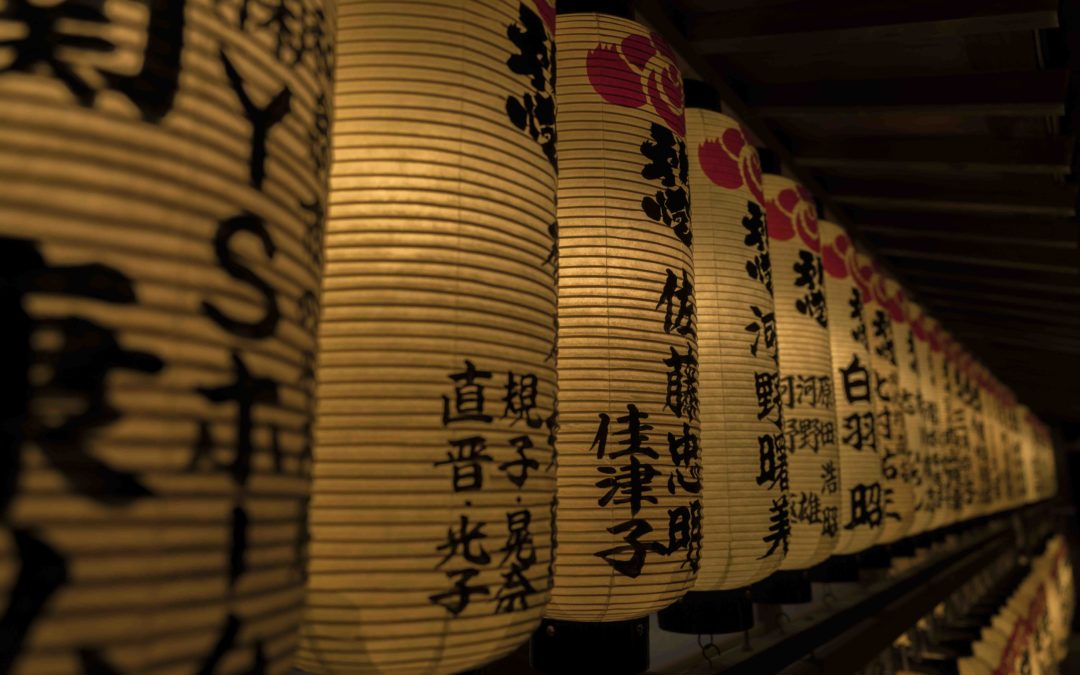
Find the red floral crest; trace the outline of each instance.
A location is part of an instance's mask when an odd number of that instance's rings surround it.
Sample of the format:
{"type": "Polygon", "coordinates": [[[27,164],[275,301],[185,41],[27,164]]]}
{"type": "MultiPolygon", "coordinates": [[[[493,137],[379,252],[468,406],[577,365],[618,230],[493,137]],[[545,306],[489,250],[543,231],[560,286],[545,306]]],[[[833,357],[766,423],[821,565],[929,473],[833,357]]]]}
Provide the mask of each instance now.
{"type": "Polygon", "coordinates": [[[719,138],[707,140],[698,147],[698,159],[703,172],[715,184],[726,189],[737,189],[745,184],[759,204],[764,204],[765,200],[762,185],[762,173],[759,155],[754,147],[746,141],[746,136],[741,129],[733,127],[726,130],[719,138]]]}
{"type": "Polygon", "coordinates": [[[821,247],[816,210],[811,193],[801,185],[794,188],[784,188],[775,198],[766,202],[767,225],[770,238],[784,241],[792,239],[797,233],[806,245],[814,252],[820,252],[821,247]]]}
{"type": "Polygon", "coordinates": [[[535,0],[535,4],[537,12],[553,37],[555,36],[556,28],[556,9],[553,2],[549,2],[546,0],[535,0]]]}
{"type": "Polygon", "coordinates": [[[601,43],[589,51],[586,60],[587,75],[594,90],[606,101],[613,104],[637,109],[648,103],[676,134],[685,136],[684,97],[682,77],[676,65],[675,55],[667,44],[659,35],[652,33],[650,37],[633,34],[626,37],[619,44],[601,43]]]}
{"type": "Polygon", "coordinates": [[[908,305],[908,322],[916,339],[924,343],[928,338],[927,332],[924,325],[923,315],[917,315],[913,305],[908,305]]]}

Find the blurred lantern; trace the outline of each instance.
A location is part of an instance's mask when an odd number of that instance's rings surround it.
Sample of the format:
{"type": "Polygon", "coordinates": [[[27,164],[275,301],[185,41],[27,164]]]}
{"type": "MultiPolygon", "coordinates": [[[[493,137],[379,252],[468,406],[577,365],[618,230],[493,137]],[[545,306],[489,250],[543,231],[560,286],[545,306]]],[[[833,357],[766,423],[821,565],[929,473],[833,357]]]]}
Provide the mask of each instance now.
{"type": "Polygon", "coordinates": [[[808,190],[782,176],[765,175],[764,186],[773,275],[780,376],[773,391],[761,386],[758,396],[779,396],[783,407],[788,463],[789,489],[787,499],[790,534],[788,548],[781,570],[803,570],[822,562],[834,551],[842,524],[840,520],[840,471],[825,289],[825,282],[816,210],[808,190]]]}
{"type": "Polygon", "coordinates": [[[4,487],[0,501],[0,672],[283,672],[292,664],[303,597],[305,500],[308,490],[315,351],[332,50],[333,5],[316,0],[297,0],[291,8],[303,16],[304,35],[280,27],[266,4],[240,14],[238,2],[27,2],[7,2],[0,21],[5,56],[0,63],[0,155],[9,171],[0,198],[0,270],[7,351],[4,361],[4,487]]]}
{"type": "Polygon", "coordinates": [[[924,406],[920,384],[920,373],[925,365],[922,360],[926,347],[926,339],[921,323],[916,323],[917,317],[913,316],[912,306],[903,288],[894,279],[888,278],[886,284],[891,302],[894,338],[897,346],[898,386],[897,391],[904,441],[904,466],[906,470],[901,491],[897,492],[898,502],[904,498],[903,491],[910,491],[910,526],[904,535],[908,536],[923,533],[929,520],[925,507],[929,483],[923,476],[925,455],[933,446],[932,440],[928,442],[924,406]]]}
{"type": "Polygon", "coordinates": [[[980,516],[991,512],[993,497],[993,467],[986,438],[983,410],[983,404],[978,383],[978,364],[966,349],[961,351],[960,364],[960,371],[962,375],[962,401],[967,410],[968,440],[972,463],[972,516],[980,516]]]}
{"type": "MultiPolygon", "coordinates": [[[[753,618],[744,587],[773,573],[784,557],[784,524],[782,520],[787,478],[782,415],[775,384],[777,380],[777,342],[772,290],[772,273],[757,152],[735,120],[713,109],[687,108],[687,138],[690,186],[694,199],[694,256],[699,354],[702,466],[704,520],[701,564],[694,590],[685,601],[660,614],[660,626],[666,629],[710,633],[746,629],[753,618]],[[707,612],[691,610],[704,600],[711,603],[707,612]],[[761,396],[763,382],[769,395],[761,396]]],[[[716,96],[702,83],[687,81],[687,93],[707,101],[716,96]]]]}
{"type": "MultiPolygon", "coordinates": [[[[693,585],[700,561],[702,540],[698,370],[693,260],[682,79],[670,49],[659,36],[629,19],[593,13],[572,13],[558,16],[560,171],[558,183],[559,248],[559,447],[557,528],[559,541],[554,590],[544,617],[565,622],[605,622],[609,624],[637,621],[675,601],[693,585]]],[[[573,630],[547,626],[537,637],[573,630]]]]}
{"type": "Polygon", "coordinates": [[[925,499],[916,505],[920,524],[925,521],[922,531],[937,529],[946,524],[946,484],[949,459],[944,441],[943,427],[944,423],[939,385],[941,378],[939,365],[943,357],[939,340],[937,322],[916,303],[909,300],[909,312],[916,327],[916,351],[919,362],[919,387],[923,419],[922,456],[914,469],[919,473],[924,484],[925,499]]]}
{"type": "Polygon", "coordinates": [[[886,506],[885,528],[880,542],[891,543],[911,533],[915,508],[911,444],[919,441],[921,432],[917,408],[915,360],[912,343],[914,339],[908,332],[904,293],[899,284],[874,263],[870,267],[874,271],[869,283],[871,299],[867,304],[867,321],[876,382],[878,430],[883,476],[883,502],[886,506]]]}
{"type": "Polygon", "coordinates": [[[335,133],[319,363],[319,399],[311,521],[311,559],[300,666],[317,673],[460,672],[509,653],[535,629],[549,593],[552,550],[555,292],[554,222],[555,204],[553,13],[548,4],[507,0],[476,5],[449,0],[418,4],[340,1],[335,133]]]}
{"type": "MultiPolygon", "coordinates": [[[[861,285],[855,246],[843,228],[832,222],[820,220],[820,228],[826,297],[830,306],[829,329],[832,359],[832,376],[836,410],[836,436],[839,452],[840,521],[842,525],[834,552],[838,554],[853,554],[869,548],[881,537],[886,525],[890,490],[886,493],[883,476],[883,457],[879,453],[876,437],[874,372],[870,354],[870,337],[864,304],[871,299],[870,288],[861,285]]],[[[895,465],[895,456],[887,458],[895,465]]]]}

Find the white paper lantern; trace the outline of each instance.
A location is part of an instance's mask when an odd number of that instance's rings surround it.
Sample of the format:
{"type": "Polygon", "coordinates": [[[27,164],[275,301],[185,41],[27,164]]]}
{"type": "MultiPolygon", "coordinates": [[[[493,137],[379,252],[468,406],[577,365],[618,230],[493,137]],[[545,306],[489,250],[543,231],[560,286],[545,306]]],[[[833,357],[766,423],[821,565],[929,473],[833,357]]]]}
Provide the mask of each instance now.
{"type": "Polygon", "coordinates": [[[767,174],[763,180],[772,260],[780,376],[779,390],[783,409],[788,460],[790,539],[782,570],[807,569],[825,560],[835,548],[840,531],[846,524],[840,521],[840,502],[850,496],[840,494],[840,471],[831,359],[821,246],[815,207],[808,191],[789,179],[767,174]]]}
{"type": "Polygon", "coordinates": [[[749,142],[737,121],[718,112],[699,108],[687,110],[687,141],[694,212],[694,251],[699,359],[704,523],[701,566],[694,591],[736,590],[769,576],[783,561],[787,524],[782,520],[787,488],[785,438],[779,392],[770,384],[778,381],[776,326],[772,292],[773,282],[760,169],[756,150],[749,142]]]}
{"type": "Polygon", "coordinates": [[[897,492],[897,501],[911,500],[905,508],[910,511],[910,524],[903,536],[912,536],[923,532],[929,519],[928,514],[918,507],[926,501],[929,482],[923,480],[922,467],[924,448],[933,447],[933,442],[926,443],[926,419],[920,385],[920,373],[926,364],[921,360],[925,347],[925,334],[921,325],[914,323],[910,303],[903,287],[894,279],[886,278],[886,293],[889,298],[893,331],[897,352],[897,399],[903,427],[903,450],[898,477],[900,481],[897,492]]]}
{"type": "Polygon", "coordinates": [[[0,541],[0,671],[29,674],[126,672],[285,672],[291,667],[301,613],[315,354],[334,5],[316,0],[290,2],[288,20],[261,3],[242,15],[239,2],[206,0],[90,3],[17,1],[0,11],[0,156],[9,170],[0,193],[0,247],[4,329],[13,348],[5,356],[5,439],[0,541]]]}
{"type": "Polygon", "coordinates": [[[559,311],[558,552],[553,595],[544,616],[569,621],[620,621],[641,618],[677,600],[693,585],[702,550],[698,372],[691,224],[681,78],[671,51],[661,38],[631,20],[598,14],[577,13],[558,16],[559,126],[560,174],[558,184],[559,254],[559,311]]]}
{"type": "MultiPolygon", "coordinates": [[[[842,227],[829,221],[819,220],[826,296],[830,308],[829,327],[836,412],[836,433],[840,462],[840,521],[842,525],[834,554],[854,554],[872,546],[882,535],[889,520],[901,518],[892,508],[891,489],[886,486],[883,473],[883,455],[879,452],[877,408],[881,408],[889,401],[876,401],[877,380],[871,354],[871,323],[867,320],[866,303],[872,300],[870,288],[861,277],[854,243],[842,227]]],[[[889,458],[894,473],[898,471],[894,452],[889,458]]],[[[895,389],[885,389],[885,396],[894,395],[895,389]]]]}
{"type": "Polygon", "coordinates": [[[554,471],[555,328],[554,241],[555,200],[553,10],[547,3],[494,0],[472,3],[444,0],[424,3],[342,0],[339,12],[335,131],[319,366],[319,396],[311,522],[311,563],[299,667],[314,673],[455,673],[509,654],[537,626],[550,589],[554,471]]]}
{"type": "Polygon", "coordinates": [[[908,299],[908,312],[915,327],[916,349],[919,365],[919,392],[922,415],[921,456],[914,461],[914,470],[921,477],[923,496],[915,505],[917,527],[919,531],[928,531],[944,526],[948,520],[946,494],[950,457],[945,446],[943,428],[944,420],[941,399],[941,363],[943,359],[936,320],[926,314],[921,305],[908,299]]]}

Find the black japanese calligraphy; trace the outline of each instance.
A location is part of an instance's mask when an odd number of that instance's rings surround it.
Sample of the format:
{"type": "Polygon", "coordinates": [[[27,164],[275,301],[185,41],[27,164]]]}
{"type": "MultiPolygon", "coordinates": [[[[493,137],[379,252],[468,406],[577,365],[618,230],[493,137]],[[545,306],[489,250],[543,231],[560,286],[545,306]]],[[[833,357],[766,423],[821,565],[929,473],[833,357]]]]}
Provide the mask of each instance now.
{"type": "Polygon", "coordinates": [[[549,38],[543,20],[531,9],[522,2],[519,6],[519,22],[507,26],[507,36],[519,52],[507,58],[507,65],[512,73],[528,77],[530,90],[525,92],[519,97],[511,95],[507,97],[505,106],[508,117],[515,127],[524,131],[539,144],[552,167],[557,169],[557,154],[556,107],[554,94],[556,81],[555,41],[549,38]]]}
{"type": "Polygon", "coordinates": [[[803,297],[795,301],[795,307],[797,311],[811,318],[823,328],[828,328],[828,321],[824,291],[823,261],[821,257],[806,250],[799,250],[799,261],[794,263],[793,268],[797,276],[794,282],[794,286],[806,289],[803,297]]]}
{"type": "Polygon", "coordinates": [[[651,181],[659,181],[661,188],[654,195],[643,197],[642,208],[648,217],[671,228],[678,239],[688,247],[692,247],[692,235],[690,217],[690,202],[687,188],[688,180],[688,164],[685,143],[669,129],[655,122],[651,126],[651,139],[642,143],[641,152],[649,161],[641,172],[642,177],[651,181]]]}
{"type": "Polygon", "coordinates": [[[685,337],[691,337],[695,336],[694,324],[695,310],[693,299],[693,287],[688,277],[686,270],[682,270],[681,285],[678,278],[672,270],[667,269],[665,285],[655,309],[665,308],[664,331],[669,334],[673,331],[685,337]]]}

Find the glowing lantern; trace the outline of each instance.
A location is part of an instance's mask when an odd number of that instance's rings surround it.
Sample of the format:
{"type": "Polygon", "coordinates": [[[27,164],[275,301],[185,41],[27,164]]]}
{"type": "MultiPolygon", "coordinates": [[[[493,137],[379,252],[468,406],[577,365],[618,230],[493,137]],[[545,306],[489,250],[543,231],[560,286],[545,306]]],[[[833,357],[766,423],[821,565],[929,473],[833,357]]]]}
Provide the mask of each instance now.
{"type": "Polygon", "coordinates": [[[789,489],[787,499],[790,528],[789,546],[780,570],[803,570],[822,562],[832,553],[843,525],[840,521],[840,482],[832,371],[821,246],[814,203],[806,190],[789,179],[773,175],[765,175],[764,188],[772,263],[780,374],[776,392],[783,406],[788,462],[789,489]]]}
{"type": "Polygon", "coordinates": [[[680,598],[693,584],[702,552],[698,369],[691,225],[681,77],[671,51],[661,38],[631,20],[591,12],[558,15],[559,139],[558,217],[559,221],[559,310],[558,550],[553,594],[544,617],[567,622],[622,622],[639,620],[680,598]]]}
{"type": "Polygon", "coordinates": [[[853,554],[869,548],[882,536],[889,514],[886,490],[877,438],[878,425],[875,416],[875,376],[870,354],[870,328],[864,307],[871,298],[870,287],[862,286],[855,246],[843,228],[832,222],[821,220],[819,226],[821,235],[826,297],[832,310],[829,317],[829,329],[836,411],[836,438],[839,449],[840,522],[845,526],[840,531],[834,553],[853,554]]]}
{"type": "Polygon", "coordinates": [[[736,121],[715,110],[687,109],[687,140],[694,211],[694,255],[699,356],[702,464],[704,518],[701,567],[687,605],[660,614],[660,626],[668,630],[681,629],[683,614],[697,620],[688,603],[699,598],[710,601],[714,622],[708,626],[699,623],[697,632],[717,632],[742,628],[752,618],[745,591],[737,591],[775,572],[783,558],[783,540],[775,518],[785,501],[786,469],[782,415],[776,396],[761,398],[759,383],[777,381],[777,348],[772,289],[772,271],[757,153],[736,121]]]}
{"type": "Polygon", "coordinates": [[[552,550],[555,296],[554,228],[555,210],[553,11],[544,1],[390,3],[344,0],[338,3],[340,19],[334,147],[319,360],[319,396],[311,519],[310,572],[299,667],[314,673],[460,672],[498,658],[523,643],[538,624],[549,593],[552,550]]]}
{"type": "Polygon", "coordinates": [[[303,597],[304,505],[308,487],[323,206],[325,201],[326,110],[331,78],[333,6],[310,0],[292,3],[304,16],[305,35],[280,31],[266,5],[239,17],[234,3],[190,2],[8,2],[2,14],[4,58],[0,65],[0,155],[10,168],[0,199],[0,248],[6,352],[0,551],[0,671],[26,673],[85,672],[281,672],[292,664],[303,597]]]}

